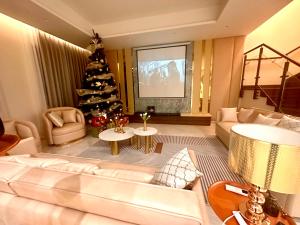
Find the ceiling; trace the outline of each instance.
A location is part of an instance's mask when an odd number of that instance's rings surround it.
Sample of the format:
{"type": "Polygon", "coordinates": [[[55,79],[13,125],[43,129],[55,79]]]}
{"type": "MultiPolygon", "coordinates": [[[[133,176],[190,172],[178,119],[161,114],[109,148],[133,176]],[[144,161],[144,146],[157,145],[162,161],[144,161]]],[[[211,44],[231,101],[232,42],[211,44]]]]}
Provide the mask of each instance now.
{"type": "Polygon", "coordinates": [[[266,0],[268,1],[254,0],[249,1],[243,0],[140,0],[47,0],[0,0],[0,12],[38,28],[82,47],[86,47],[88,45],[93,28],[103,38],[104,44],[106,49],[115,49],[127,47],[134,47],[194,40],[235,36],[246,35],[252,31],[261,24],[293,0],[266,0]]]}

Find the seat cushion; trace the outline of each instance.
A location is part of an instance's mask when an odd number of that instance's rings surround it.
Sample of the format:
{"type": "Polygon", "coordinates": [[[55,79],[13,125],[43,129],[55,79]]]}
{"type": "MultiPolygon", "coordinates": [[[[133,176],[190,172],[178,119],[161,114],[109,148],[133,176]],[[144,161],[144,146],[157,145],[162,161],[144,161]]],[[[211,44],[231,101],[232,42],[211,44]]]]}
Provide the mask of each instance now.
{"type": "Polygon", "coordinates": [[[71,133],[84,128],[84,125],[81,123],[67,123],[65,124],[61,127],[54,127],[52,130],[52,135],[59,136],[59,135],[63,135],[67,133],[71,133]]]}
{"type": "Polygon", "coordinates": [[[0,163],[0,171],[2,171],[0,174],[0,192],[4,192],[8,193],[15,194],[15,193],[11,188],[9,185],[9,181],[14,177],[23,172],[26,167],[27,166],[16,163],[2,160],[1,160],[0,163]],[[4,171],[6,172],[3,172],[4,171]]]}
{"type": "Polygon", "coordinates": [[[236,122],[218,122],[218,126],[223,129],[223,130],[228,132],[229,135],[230,133],[231,127],[234,125],[239,124],[236,122]]]}
{"type": "Polygon", "coordinates": [[[66,110],[62,111],[63,119],[64,123],[76,123],[76,113],[75,109],[70,109],[72,110],[66,110]]]}

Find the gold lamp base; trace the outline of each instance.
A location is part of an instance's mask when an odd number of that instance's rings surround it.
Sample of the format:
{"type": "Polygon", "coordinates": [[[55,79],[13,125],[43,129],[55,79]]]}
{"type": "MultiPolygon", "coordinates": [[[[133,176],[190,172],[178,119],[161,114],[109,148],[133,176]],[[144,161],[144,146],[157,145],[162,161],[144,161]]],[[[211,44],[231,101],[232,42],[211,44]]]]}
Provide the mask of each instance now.
{"type": "Polygon", "coordinates": [[[254,185],[251,185],[251,189],[249,191],[248,196],[249,200],[246,202],[242,202],[239,206],[239,208],[240,212],[244,219],[250,223],[250,224],[259,225],[263,224],[264,225],[270,225],[270,221],[267,219],[265,214],[264,214],[262,205],[264,204],[265,200],[264,194],[261,192],[266,192],[266,190],[254,185]]]}

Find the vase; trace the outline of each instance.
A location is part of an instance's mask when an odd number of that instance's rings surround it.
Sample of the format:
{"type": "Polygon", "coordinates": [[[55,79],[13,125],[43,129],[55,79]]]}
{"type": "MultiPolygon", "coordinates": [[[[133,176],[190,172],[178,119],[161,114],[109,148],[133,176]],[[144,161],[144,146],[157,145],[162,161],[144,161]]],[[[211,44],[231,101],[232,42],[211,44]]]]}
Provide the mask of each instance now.
{"type": "Polygon", "coordinates": [[[147,124],[145,119],[144,121],[144,131],[148,130],[147,129],[147,124]]]}
{"type": "Polygon", "coordinates": [[[5,131],[3,123],[1,117],[0,119],[0,137],[3,135],[5,131]]]}

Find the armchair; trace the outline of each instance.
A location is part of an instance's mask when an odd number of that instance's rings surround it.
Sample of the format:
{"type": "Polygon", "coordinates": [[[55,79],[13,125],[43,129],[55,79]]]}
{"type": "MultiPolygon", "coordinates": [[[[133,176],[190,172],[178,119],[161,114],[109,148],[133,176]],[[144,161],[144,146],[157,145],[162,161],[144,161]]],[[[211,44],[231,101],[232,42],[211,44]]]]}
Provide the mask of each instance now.
{"type": "Polygon", "coordinates": [[[43,115],[43,119],[45,126],[47,140],[49,145],[59,145],[68,143],[74,141],[78,140],[86,135],[85,120],[82,112],[78,109],[71,107],[58,107],[54,108],[49,108],[43,115]],[[55,125],[55,124],[49,115],[54,112],[59,116],[63,123],[59,126],[55,125]]]}
{"type": "Polygon", "coordinates": [[[13,134],[19,136],[21,140],[20,141],[17,145],[8,151],[8,154],[13,155],[26,153],[27,154],[33,154],[39,152],[41,148],[41,142],[40,138],[39,133],[34,123],[30,122],[31,121],[17,120],[9,120],[3,122],[6,134],[13,134]]]}

